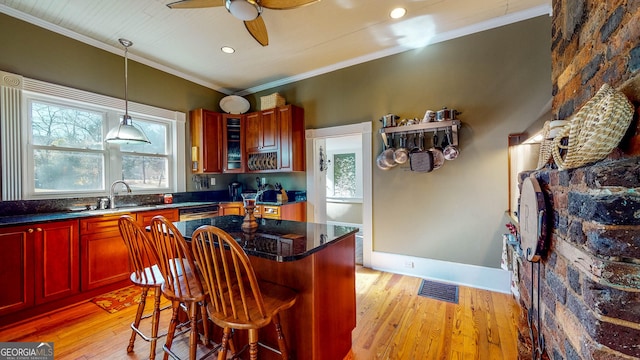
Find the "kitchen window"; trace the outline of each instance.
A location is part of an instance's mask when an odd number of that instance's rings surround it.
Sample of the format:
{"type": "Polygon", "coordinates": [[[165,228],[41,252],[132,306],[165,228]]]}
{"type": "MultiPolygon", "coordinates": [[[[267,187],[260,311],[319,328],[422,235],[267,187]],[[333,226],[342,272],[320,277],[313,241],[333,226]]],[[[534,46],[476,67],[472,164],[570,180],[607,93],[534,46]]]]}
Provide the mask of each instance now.
{"type": "Polygon", "coordinates": [[[136,194],[150,194],[185,191],[185,162],[178,160],[185,157],[185,114],[140,104],[129,102],[129,112],[133,119],[133,124],[144,132],[152,144],[138,145],[104,143],[104,135],[112,128],[117,126],[124,111],[124,100],[104,96],[31,79],[23,78],[22,88],[12,90],[0,89],[17,100],[8,102],[9,111],[0,114],[2,121],[11,126],[13,135],[1,147],[4,153],[3,164],[11,164],[11,170],[4,168],[2,172],[3,199],[34,199],[103,196],[107,194],[111,183],[116,180],[125,180],[136,194]]]}
{"type": "Polygon", "coordinates": [[[32,185],[34,194],[53,194],[87,192],[104,192],[108,184],[115,180],[125,180],[133,190],[150,190],[163,192],[169,190],[169,154],[167,150],[167,135],[170,130],[168,123],[147,121],[139,119],[134,120],[134,125],[142,130],[150,140],[152,144],[134,145],[108,145],[103,141],[104,135],[111,127],[117,126],[120,114],[115,111],[102,111],[98,109],[92,109],[90,105],[80,106],[71,104],[30,99],[28,103],[31,133],[28,157],[33,160],[33,181],[32,185]]]}

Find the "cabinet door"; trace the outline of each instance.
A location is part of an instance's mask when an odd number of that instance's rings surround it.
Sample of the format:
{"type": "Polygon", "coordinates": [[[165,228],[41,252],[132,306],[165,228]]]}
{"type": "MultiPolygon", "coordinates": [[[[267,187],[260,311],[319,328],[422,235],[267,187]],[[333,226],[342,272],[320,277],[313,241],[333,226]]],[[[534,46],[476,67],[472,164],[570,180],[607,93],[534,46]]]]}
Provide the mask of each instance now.
{"type": "Polygon", "coordinates": [[[35,265],[35,301],[36,305],[55,300],[79,293],[80,288],[79,273],[79,259],[78,220],[65,221],[41,224],[35,227],[35,265]]]}
{"type": "Polygon", "coordinates": [[[33,238],[27,231],[32,228],[24,227],[12,227],[0,229],[0,246],[3,250],[0,254],[0,287],[2,290],[0,293],[0,315],[4,315],[33,306],[34,302],[34,293],[33,238]]]}
{"type": "Polygon", "coordinates": [[[273,152],[278,150],[278,128],[277,113],[275,109],[264,110],[264,111],[247,114],[245,124],[246,122],[246,129],[245,133],[246,139],[246,148],[248,153],[257,152],[273,152]]]}
{"type": "Polygon", "coordinates": [[[220,204],[219,209],[219,214],[220,216],[231,215],[244,215],[243,203],[242,203],[236,202],[238,203],[226,203],[220,204]]]}
{"type": "Polygon", "coordinates": [[[297,203],[284,204],[280,206],[281,218],[282,220],[286,220],[306,222],[306,202],[295,202],[297,203]]]}
{"type": "Polygon", "coordinates": [[[268,110],[261,111],[261,122],[260,120],[261,128],[260,139],[262,152],[268,152],[277,151],[279,143],[278,130],[279,129],[276,109],[270,109],[268,110]]]}
{"type": "Polygon", "coordinates": [[[104,216],[80,220],[81,234],[81,285],[83,291],[89,290],[128,279],[130,274],[130,270],[128,260],[128,251],[121,237],[118,227],[118,220],[121,215],[115,216],[104,216]]]}
{"type": "Polygon", "coordinates": [[[292,105],[289,105],[277,108],[278,113],[280,142],[279,151],[279,169],[283,171],[305,171],[305,130],[303,109],[292,105]]]}
{"type": "Polygon", "coordinates": [[[192,172],[197,173],[218,173],[222,172],[222,129],[221,124],[222,114],[207,110],[201,109],[190,111],[190,115],[192,138],[192,172]]]}
{"type": "Polygon", "coordinates": [[[136,213],[136,219],[139,224],[143,227],[149,226],[152,218],[159,215],[163,216],[169,220],[169,221],[174,222],[179,221],[179,213],[178,209],[164,209],[162,210],[157,210],[145,211],[136,213]]]}
{"type": "Polygon", "coordinates": [[[226,173],[242,173],[245,169],[244,165],[245,161],[245,137],[243,132],[244,124],[243,117],[239,115],[224,114],[222,120],[223,138],[222,157],[222,170],[226,173]]]}

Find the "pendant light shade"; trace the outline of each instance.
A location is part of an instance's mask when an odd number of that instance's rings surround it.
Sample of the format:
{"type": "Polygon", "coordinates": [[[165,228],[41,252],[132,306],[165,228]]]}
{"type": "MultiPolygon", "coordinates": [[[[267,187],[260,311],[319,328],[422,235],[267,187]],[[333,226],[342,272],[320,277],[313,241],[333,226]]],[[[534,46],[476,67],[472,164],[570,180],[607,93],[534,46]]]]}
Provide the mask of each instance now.
{"type": "Polygon", "coordinates": [[[132,45],[131,41],[122,38],[118,40],[125,48],[125,114],[121,117],[120,124],[116,127],[112,128],[106,135],[105,142],[119,144],[151,144],[147,137],[142,131],[134,126],[131,118],[128,113],[128,69],[127,65],[128,59],[128,48],[132,45]]]}

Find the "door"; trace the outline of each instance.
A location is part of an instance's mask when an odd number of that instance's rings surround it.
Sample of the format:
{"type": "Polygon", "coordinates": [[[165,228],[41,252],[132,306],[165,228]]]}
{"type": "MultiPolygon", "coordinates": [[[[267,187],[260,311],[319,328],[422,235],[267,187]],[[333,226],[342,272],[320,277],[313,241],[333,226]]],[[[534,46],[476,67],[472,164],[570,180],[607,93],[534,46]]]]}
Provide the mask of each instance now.
{"type": "Polygon", "coordinates": [[[372,247],[372,173],[371,122],[327,128],[306,130],[307,146],[307,213],[308,221],[318,223],[325,223],[330,221],[327,211],[327,173],[331,165],[330,161],[334,161],[331,155],[337,153],[332,148],[332,144],[339,143],[340,138],[349,138],[353,140],[355,135],[356,142],[360,144],[359,150],[361,154],[361,165],[359,169],[358,180],[361,187],[361,213],[362,245],[356,247],[362,249],[362,264],[369,267],[371,263],[372,247]]]}

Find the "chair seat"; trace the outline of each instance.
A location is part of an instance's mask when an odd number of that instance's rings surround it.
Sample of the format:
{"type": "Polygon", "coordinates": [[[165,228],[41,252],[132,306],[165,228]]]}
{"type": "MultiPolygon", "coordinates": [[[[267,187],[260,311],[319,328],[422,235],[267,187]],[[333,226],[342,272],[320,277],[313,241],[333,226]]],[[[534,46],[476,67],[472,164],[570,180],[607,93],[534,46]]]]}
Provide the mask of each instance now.
{"type": "Polygon", "coordinates": [[[208,302],[207,306],[211,320],[217,325],[221,327],[229,327],[239,329],[257,329],[268,325],[273,315],[279,312],[287,309],[294,305],[298,294],[293,290],[284,286],[265,281],[261,281],[259,284],[267,317],[262,317],[253,299],[249,299],[248,304],[249,314],[250,320],[234,318],[232,314],[228,315],[216,311],[214,305],[208,302]]]}
{"type": "Polygon", "coordinates": [[[130,276],[130,281],[134,284],[140,286],[160,286],[164,283],[164,279],[157,265],[153,265],[144,269],[144,276],[139,276],[138,272],[132,272],[130,276]]]}

